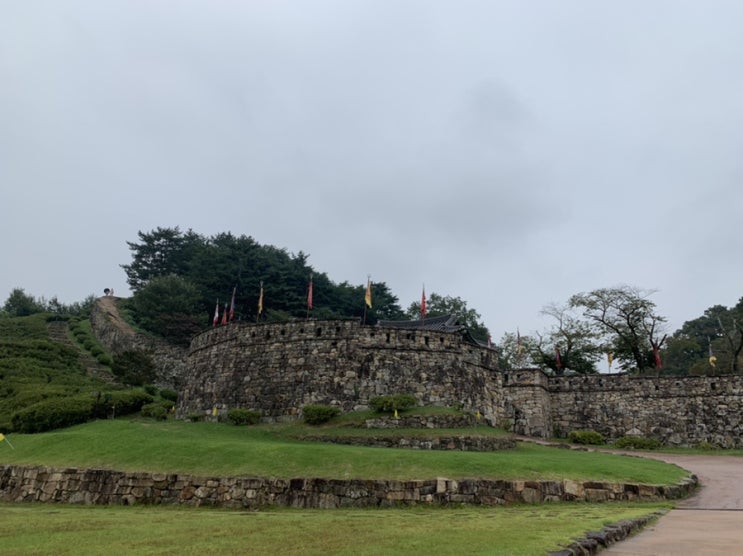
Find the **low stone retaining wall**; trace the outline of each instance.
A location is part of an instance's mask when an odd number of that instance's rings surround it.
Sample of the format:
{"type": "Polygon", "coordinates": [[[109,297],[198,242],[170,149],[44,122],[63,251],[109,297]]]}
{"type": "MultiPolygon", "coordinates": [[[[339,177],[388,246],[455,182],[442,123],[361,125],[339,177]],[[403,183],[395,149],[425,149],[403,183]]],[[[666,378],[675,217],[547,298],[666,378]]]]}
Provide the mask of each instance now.
{"type": "Polygon", "coordinates": [[[478,420],[475,415],[414,415],[410,416],[404,416],[396,418],[392,417],[380,417],[372,419],[365,419],[364,428],[383,429],[397,429],[401,428],[420,429],[450,429],[470,428],[476,426],[478,420]]]}
{"type": "Polygon", "coordinates": [[[424,504],[431,505],[467,504],[492,506],[519,502],[532,503],[567,501],[587,501],[591,502],[676,499],[687,496],[698,482],[693,475],[678,485],[660,486],[595,482],[559,481],[515,481],[472,479],[454,480],[442,478],[412,481],[302,478],[288,479],[235,477],[229,478],[201,477],[188,474],[130,473],[110,470],[12,466],[0,466],[0,500],[11,502],[47,502],[106,505],[156,504],[168,505],[213,506],[256,509],[273,506],[304,508],[381,507],[424,504]]]}
{"type": "Polygon", "coordinates": [[[313,436],[303,437],[304,440],[327,442],[346,445],[394,448],[406,448],[426,450],[443,450],[479,452],[489,452],[516,448],[516,440],[510,437],[474,436],[461,435],[444,437],[413,437],[409,436],[401,437],[376,435],[374,436],[313,436]]]}

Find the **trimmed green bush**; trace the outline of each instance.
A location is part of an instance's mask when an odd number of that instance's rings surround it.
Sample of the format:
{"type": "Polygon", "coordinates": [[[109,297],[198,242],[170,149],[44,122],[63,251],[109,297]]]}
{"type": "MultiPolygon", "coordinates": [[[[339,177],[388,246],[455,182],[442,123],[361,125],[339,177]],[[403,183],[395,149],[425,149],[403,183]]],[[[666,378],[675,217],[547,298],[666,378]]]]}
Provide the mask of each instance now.
{"type": "Polygon", "coordinates": [[[146,393],[152,396],[156,396],[158,392],[158,388],[154,385],[150,384],[146,384],[143,388],[146,393]]]}
{"type": "Polygon", "coordinates": [[[92,418],[95,401],[91,396],[77,396],[75,397],[54,398],[37,403],[18,411],[12,415],[11,420],[12,426],[15,431],[23,433],[37,433],[70,426],[88,421],[92,418]]]}
{"type": "Polygon", "coordinates": [[[192,413],[188,413],[186,417],[189,421],[194,422],[200,422],[205,420],[205,415],[204,413],[194,412],[190,412],[192,413]]]}
{"type": "Polygon", "coordinates": [[[585,445],[597,445],[604,444],[605,440],[602,434],[595,431],[587,430],[578,430],[574,431],[571,431],[568,436],[569,441],[573,443],[585,445]]]}
{"type": "Polygon", "coordinates": [[[175,402],[177,401],[178,395],[176,391],[169,389],[162,389],[161,388],[160,393],[161,398],[175,402]]]}
{"type": "Polygon", "coordinates": [[[340,414],[340,410],[338,407],[323,405],[308,405],[303,407],[303,418],[306,423],[312,425],[317,425],[325,423],[340,414]]]}
{"type": "Polygon", "coordinates": [[[124,390],[111,393],[108,399],[108,406],[114,411],[116,416],[127,415],[139,412],[144,405],[152,403],[154,400],[152,396],[141,390],[124,390]]]}
{"type": "Polygon", "coordinates": [[[159,403],[149,403],[142,406],[141,412],[144,417],[148,417],[153,418],[157,420],[163,421],[167,419],[168,411],[159,403]]]}
{"type": "Polygon", "coordinates": [[[396,410],[400,411],[414,407],[418,403],[414,396],[406,394],[395,395],[383,396],[371,398],[369,402],[369,407],[376,412],[381,413],[390,413],[396,410]]]}
{"type": "Polygon", "coordinates": [[[653,450],[658,448],[662,445],[658,439],[634,436],[625,436],[616,440],[615,445],[617,448],[624,449],[630,449],[653,450]]]}
{"type": "Polygon", "coordinates": [[[103,353],[105,354],[97,355],[96,360],[101,364],[110,367],[112,366],[113,362],[112,358],[107,354],[103,353]]]}
{"type": "Polygon", "coordinates": [[[261,418],[261,412],[245,409],[236,408],[228,410],[227,419],[235,425],[254,425],[259,423],[261,418]]]}
{"type": "Polygon", "coordinates": [[[173,409],[175,406],[175,402],[174,402],[170,400],[163,400],[161,399],[158,403],[169,412],[173,411],[173,409]]]}

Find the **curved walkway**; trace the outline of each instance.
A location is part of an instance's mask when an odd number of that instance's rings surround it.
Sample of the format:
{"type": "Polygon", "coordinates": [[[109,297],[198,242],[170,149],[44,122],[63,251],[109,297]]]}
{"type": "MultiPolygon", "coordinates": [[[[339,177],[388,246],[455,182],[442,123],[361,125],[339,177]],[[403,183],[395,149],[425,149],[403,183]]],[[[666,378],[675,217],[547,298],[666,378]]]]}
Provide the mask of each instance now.
{"type": "Polygon", "coordinates": [[[702,486],[697,494],[678,503],[674,509],[638,534],[607,549],[602,554],[612,555],[637,556],[722,555],[743,554],[743,457],[729,456],[678,455],[664,454],[643,454],[643,457],[650,457],[677,465],[697,475],[702,486]]]}

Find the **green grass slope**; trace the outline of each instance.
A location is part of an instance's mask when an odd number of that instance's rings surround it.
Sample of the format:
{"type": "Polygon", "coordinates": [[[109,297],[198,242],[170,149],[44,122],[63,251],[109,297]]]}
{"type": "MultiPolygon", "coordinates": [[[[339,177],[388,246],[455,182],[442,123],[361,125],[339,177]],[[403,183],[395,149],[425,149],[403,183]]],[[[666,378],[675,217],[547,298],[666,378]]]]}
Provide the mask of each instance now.
{"type": "Polygon", "coordinates": [[[566,479],[659,484],[677,483],[688,474],[680,468],[653,460],[546,447],[528,443],[519,444],[517,449],[498,452],[431,451],[350,446],[297,440],[297,436],[307,433],[311,428],[297,424],[242,427],[219,423],[117,419],[101,420],[47,433],[9,436],[16,450],[0,444],[0,463],[105,468],[127,471],[180,472],[214,476],[304,477],[381,479],[480,478],[535,480],[540,479],[566,479]]]}
{"type": "Polygon", "coordinates": [[[11,430],[11,417],[14,412],[50,398],[58,398],[96,391],[112,387],[102,380],[89,377],[80,362],[80,351],[51,339],[47,327],[47,315],[37,314],[32,316],[0,319],[0,431],[5,432],[11,430]]]}

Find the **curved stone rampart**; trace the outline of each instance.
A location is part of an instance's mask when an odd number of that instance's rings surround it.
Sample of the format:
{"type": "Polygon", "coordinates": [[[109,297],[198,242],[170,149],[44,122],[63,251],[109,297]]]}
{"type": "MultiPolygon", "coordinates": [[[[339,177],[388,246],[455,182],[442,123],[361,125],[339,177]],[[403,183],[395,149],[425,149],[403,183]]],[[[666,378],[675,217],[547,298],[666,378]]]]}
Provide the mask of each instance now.
{"type": "Polygon", "coordinates": [[[220,414],[231,408],[243,408],[261,411],[265,419],[297,418],[303,406],[310,404],[329,404],[339,406],[345,411],[366,407],[372,397],[384,395],[413,394],[421,405],[456,406],[474,413],[478,411],[488,422],[494,422],[502,415],[501,376],[497,371],[495,351],[468,343],[457,333],[363,326],[356,320],[309,320],[270,324],[231,323],[205,332],[193,339],[188,358],[188,373],[178,401],[178,415],[182,417],[194,412],[211,415],[214,409],[220,414]]]}

